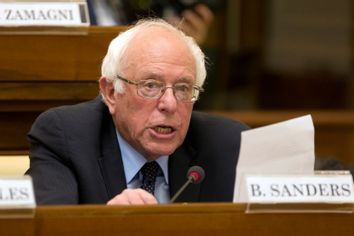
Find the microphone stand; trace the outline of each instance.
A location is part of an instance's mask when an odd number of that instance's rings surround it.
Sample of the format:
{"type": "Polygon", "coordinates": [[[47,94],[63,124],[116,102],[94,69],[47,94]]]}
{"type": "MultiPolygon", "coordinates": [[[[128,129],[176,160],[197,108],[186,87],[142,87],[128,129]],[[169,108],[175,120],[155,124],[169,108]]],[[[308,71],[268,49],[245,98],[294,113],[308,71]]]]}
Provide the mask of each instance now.
{"type": "Polygon", "coordinates": [[[195,180],[195,176],[194,175],[190,175],[188,178],[188,179],[185,183],[177,192],[172,198],[170,201],[170,203],[173,203],[179,196],[184,190],[187,186],[195,180]]]}

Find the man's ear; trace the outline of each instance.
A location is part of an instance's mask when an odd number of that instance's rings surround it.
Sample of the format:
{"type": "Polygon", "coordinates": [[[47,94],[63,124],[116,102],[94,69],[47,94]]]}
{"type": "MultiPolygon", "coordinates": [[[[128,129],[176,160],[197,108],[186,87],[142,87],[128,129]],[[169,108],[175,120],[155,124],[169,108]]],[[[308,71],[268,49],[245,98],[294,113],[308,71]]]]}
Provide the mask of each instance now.
{"type": "Polygon", "coordinates": [[[113,114],[114,112],[115,107],[116,103],[116,95],[113,84],[112,82],[108,82],[106,77],[101,77],[99,80],[99,85],[100,91],[108,108],[109,108],[110,113],[113,114]]]}

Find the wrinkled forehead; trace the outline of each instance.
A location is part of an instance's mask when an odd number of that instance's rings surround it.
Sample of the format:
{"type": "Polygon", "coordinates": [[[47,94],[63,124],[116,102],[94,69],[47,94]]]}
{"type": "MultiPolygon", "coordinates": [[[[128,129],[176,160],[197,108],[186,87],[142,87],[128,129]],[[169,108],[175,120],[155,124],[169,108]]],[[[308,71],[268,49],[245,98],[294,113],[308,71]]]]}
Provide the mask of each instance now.
{"type": "Polygon", "coordinates": [[[178,33],[160,26],[151,26],[143,29],[134,36],[128,46],[124,54],[123,59],[125,58],[128,62],[134,61],[142,57],[146,57],[145,60],[147,60],[151,57],[160,57],[166,60],[171,60],[185,62],[190,64],[195,65],[194,59],[192,53],[185,40],[178,33]]]}

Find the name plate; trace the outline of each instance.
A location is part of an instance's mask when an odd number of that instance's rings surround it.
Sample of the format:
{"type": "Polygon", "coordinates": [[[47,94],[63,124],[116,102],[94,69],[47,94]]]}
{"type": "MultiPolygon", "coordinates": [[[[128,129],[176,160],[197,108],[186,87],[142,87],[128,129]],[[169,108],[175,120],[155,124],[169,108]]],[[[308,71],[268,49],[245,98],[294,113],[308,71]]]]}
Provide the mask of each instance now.
{"type": "Polygon", "coordinates": [[[33,208],[36,206],[33,188],[32,179],[28,176],[22,176],[24,177],[10,178],[3,178],[5,177],[0,178],[0,209],[23,208],[33,208]]]}
{"type": "Polygon", "coordinates": [[[246,181],[248,196],[248,201],[252,203],[354,203],[353,184],[353,180],[351,174],[341,175],[325,174],[323,175],[279,175],[267,176],[255,175],[246,177],[246,181]]]}
{"type": "Polygon", "coordinates": [[[72,2],[31,2],[25,1],[27,2],[4,2],[0,3],[0,25],[5,26],[89,26],[89,20],[87,6],[85,1],[72,2]]]}

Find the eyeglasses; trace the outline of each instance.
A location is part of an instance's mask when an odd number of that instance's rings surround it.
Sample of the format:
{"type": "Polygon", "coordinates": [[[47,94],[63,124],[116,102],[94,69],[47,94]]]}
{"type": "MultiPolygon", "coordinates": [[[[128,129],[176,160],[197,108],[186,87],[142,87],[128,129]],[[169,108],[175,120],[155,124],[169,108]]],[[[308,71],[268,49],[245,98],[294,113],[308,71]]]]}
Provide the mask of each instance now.
{"type": "Polygon", "coordinates": [[[129,80],[117,75],[116,78],[125,82],[136,86],[138,95],[144,98],[151,99],[157,99],[161,97],[168,88],[171,88],[175,97],[178,101],[187,102],[194,102],[198,100],[199,94],[204,89],[196,85],[192,85],[185,82],[181,82],[177,83],[172,86],[166,86],[163,82],[151,79],[145,80],[133,81],[129,80]]]}

